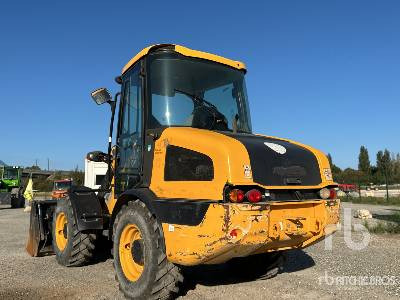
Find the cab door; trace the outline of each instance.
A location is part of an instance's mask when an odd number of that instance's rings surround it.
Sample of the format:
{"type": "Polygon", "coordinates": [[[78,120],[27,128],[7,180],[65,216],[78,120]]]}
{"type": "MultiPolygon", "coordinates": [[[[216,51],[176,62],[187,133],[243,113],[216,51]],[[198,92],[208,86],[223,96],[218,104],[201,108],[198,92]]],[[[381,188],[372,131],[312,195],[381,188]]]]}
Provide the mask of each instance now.
{"type": "Polygon", "coordinates": [[[117,195],[129,189],[133,188],[139,183],[143,166],[143,128],[142,87],[142,82],[140,74],[140,63],[126,74],[123,78],[122,94],[120,108],[117,141],[117,163],[115,176],[116,182],[115,190],[117,195]]]}

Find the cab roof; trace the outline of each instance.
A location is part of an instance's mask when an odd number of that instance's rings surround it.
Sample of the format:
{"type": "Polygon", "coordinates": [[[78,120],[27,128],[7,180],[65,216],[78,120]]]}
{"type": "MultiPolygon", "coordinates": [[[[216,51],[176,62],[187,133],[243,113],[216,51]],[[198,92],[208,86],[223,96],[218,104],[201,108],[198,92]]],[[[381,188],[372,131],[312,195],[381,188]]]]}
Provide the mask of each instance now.
{"type": "Polygon", "coordinates": [[[234,68],[241,70],[246,70],[245,64],[241,62],[228,59],[217,55],[204,52],[187,48],[186,47],[174,44],[155,44],[157,45],[152,45],[143,49],[137,54],[126,64],[122,70],[122,75],[132,66],[139,60],[153,50],[161,48],[168,47],[173,48],[175,52],[176,52],[189,57],[194,57],[208,60],[216,62],[227,65],[234,68]]]}

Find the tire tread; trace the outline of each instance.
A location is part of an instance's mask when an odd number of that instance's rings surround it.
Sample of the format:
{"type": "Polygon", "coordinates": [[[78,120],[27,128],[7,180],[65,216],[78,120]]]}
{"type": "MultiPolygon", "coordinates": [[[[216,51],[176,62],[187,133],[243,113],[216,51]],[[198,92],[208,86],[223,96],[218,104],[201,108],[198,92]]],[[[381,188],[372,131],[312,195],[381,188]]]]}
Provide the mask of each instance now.
{"type": "MultiPolygon", "coordinates": [[[[116,236],[117,226],[121,218],[128,210],[132,211],[136,214],[141,214],[146,220],[146,222],[152,230],[152,234],[155,241],[157,261],[157,269],[152,286],[151,292],[147,295],[146,299],[160,299],[164,300],[169,299],[174,296],[174,294],[178,292],[179,286],[183,281],[183,277],[180,268],[176,265],[168,261],[164,248],[164,242],[160,228],[155,217],[150,212],[142,201],[138,200],[132,200],[122,207],[117,215],[113,225],[113,236],[116,236]]],[[[119,281],[117,275],[115,277],[119,284],[119,288],[127,299],[131,299],[129,295],[124,290],[119,281]]],[[[114,255],[114,268],[117,269],[115,257],[114,255]]]]}

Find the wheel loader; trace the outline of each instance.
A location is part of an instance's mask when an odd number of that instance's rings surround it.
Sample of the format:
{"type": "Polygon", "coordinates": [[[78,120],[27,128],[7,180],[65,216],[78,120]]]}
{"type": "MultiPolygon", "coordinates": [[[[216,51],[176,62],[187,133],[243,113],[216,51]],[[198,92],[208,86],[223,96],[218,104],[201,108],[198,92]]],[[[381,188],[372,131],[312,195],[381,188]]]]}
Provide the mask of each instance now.
{"type": "Polygon", "coordinates": [[[12,208],[23,208],[25,204],[25,199],[23,195],[24,187],[22,178],[22,174],[23,168],[16,166],[0,166],[0,204],[10,204],[12,208]]]}
{"type": "Polygon", "coordinates": [[[61,180],[54,180],[53,184],[52,195],[52,199],[58,199],[63,198],[66,194],[68,190],[72,185],[73,182],[72,179],[65,179],[61,180]]]}
{"type": "Polygon", "coordinates": [[[128,62],[115,80],[122,88],[113,98],[105,88],[96,89],[91,95],[97,104],[109,103],[111,110],[108,153],[96,151],[87,154],[88,160],[108,163],[108,171],[102,186],[97,190],[72,186],[64,199],[33,202],[28,250],[34,257],[46,250],[55,253],[57,261],[63,266],[81,266],[97,256],[97,250],[106,246],[98,241],[104,235],[112,244],[112,253],[117,281],[122,292],[128,299],[167,299],[175,296],[183,279],[182,270],[197,265],[231,263],[241,272],[267,278],[276,274],[280,267],[284,250],[307,247],[337,230],[340,200],[336,196],[337,185],[333,180],[328,158],[321,151],[291,140],[253,133],[245,82],[246,67],[242,62],[172,44],[158,44],[143,49],[128,62]],[[112,145],[115,112],[117,107],[116,142],[112,145]]]}

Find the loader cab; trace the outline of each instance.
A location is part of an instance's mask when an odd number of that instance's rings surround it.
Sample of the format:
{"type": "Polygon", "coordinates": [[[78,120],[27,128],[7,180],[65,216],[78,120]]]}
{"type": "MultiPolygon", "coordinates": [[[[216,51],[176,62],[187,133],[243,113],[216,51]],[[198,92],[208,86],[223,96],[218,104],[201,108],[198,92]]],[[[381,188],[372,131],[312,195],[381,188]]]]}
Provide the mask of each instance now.
{"type": "Polygon", "coordinates": [[[2,174],[2,179],[15,180],[19,179],[19,177],[20,169],[16,167],[4,167],[2,174]]]}
{"type": "Polygon", "coordinates": [[[116,156],[115,193],[119,194],[128,189],[133,187],[139,183],[142,175],[143,163],[143,153],[144,135],[143,135],[145,123],[143,119],[144,113],[144,77],[141,73],[144,63],[143,59],[135,64],[132,68],[123,75],[122,79],[121,100],[119,106],[119,111],[116,144],[116,156]]]}
{"type": "Polygon", "coordinates": [[[164,129],[170,127],[192,127],[206,130],[251,133],[251,123],[244,76],[245,71],[215,61],[187,56],[177,52],[172,48],[167,46],[156,48],[126,68],[120,78],[121,86],[121,98],[119,109],[116,144],[117,144],[116,157],[115,191],[118,196],[123,191],[139,186],[148,186],[150,182],[154,142],[161,134],[164,129]]]}

